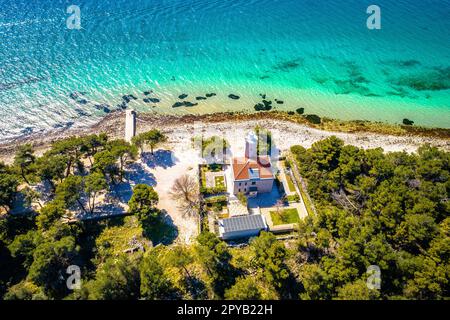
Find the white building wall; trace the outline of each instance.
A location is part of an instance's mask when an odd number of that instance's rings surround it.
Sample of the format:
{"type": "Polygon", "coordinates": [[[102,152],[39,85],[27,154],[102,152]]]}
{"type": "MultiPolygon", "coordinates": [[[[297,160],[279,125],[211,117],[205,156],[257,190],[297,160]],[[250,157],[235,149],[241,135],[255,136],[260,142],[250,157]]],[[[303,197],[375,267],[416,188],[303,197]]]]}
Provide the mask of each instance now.
{"type": "Polygon", "coordinates": [[[258,188],[258,193],[268,193],[272,191],[273,183],[274,183],[274,179],[262,179],[258,180],[253,180],[257,183],[254,185],[252,185],[252,181],[249,180],[245,181],[234,181],[234,194],[238,194],[240,189],[240,192],[246,193],[248,192],[250,187],[255,186],[258,188]]]}

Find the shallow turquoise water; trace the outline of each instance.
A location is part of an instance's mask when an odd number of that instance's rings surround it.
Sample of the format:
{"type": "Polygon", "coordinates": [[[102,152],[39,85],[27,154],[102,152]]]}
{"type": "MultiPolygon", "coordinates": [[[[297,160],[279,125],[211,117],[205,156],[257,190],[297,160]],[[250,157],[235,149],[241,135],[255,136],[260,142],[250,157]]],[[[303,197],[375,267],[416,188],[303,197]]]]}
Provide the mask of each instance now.
{"type": "Polygon", "coordinates": [[[132,94],[137,98],[127,105],[139,110],[172,113],[198,113],[231,110],[253,110],[254,104],[261,101],[260,92],[272,100],[283,100],[283,104],[273,104],[277,109],[290,110],[303,106],[306,112],[342,119],[364,119],[398,123],[407,117],[424,126],[450,127],[450,1],[379,0],[375,1],[353,0],[342,1],[282,0],[183,0],[107,1],[79,0],[82,30],[68,30],[66,25],[68,1],[57,0],[49,1],[0,0],[0,134],[5,138],[65,126],[77,126],[92,123],[121,104],[123,95],[132,94]],[[366,8],[375,2],[382,9],[382,30],[366,29],[366,8]],[[187,101],[199,104],[193,107],[172,108],[181,93],[188,93],[187,101]],[[195,96],[203,96],[209,92],[218,95],[198,102],[195,96]],[[143,98],[157,98],[161,102],[144,102],[143,98]],[[229,93],[240,96],[239,101],[228,98],[229,93]],[[142,92],[151,90],[147,97],[142,92]]]}

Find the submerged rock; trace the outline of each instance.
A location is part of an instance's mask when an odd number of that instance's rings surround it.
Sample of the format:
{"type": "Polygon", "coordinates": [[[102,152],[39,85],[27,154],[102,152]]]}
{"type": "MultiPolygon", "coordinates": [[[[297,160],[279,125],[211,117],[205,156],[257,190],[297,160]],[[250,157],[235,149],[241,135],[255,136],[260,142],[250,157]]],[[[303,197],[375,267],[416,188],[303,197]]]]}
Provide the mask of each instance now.
{"type": "Polygon", "coordinates": [[[128,107],[126,102],[122,102],[121,104],[117,105],[117,108],[120,109],[126,109],[128,107]]]}
{"type": "Polygon", "coordinates": [[[173,104],[172,107],[175,108],[184,106],[184,103],[182,102],[177,102],[173,104]]]}
{"type": "Polygon", "coordinates": [[[195,100],[199,100],[197,101],[202,100],[207,100],[207,98],[205,97],[199,96],[195,98],[197,99],[195,100]]]}
{"type": "Polygon", "coordinates": [[[131,94],[126,95],[122,96],[122,99],[127,103],[128,103],[132,100],[137,100],[138,98],[131,94]]]}
{"type": "Polygon", "coordinates": [[[263,111],[264,109],[264,105],[261,103],[257,103],[254,107],[255,110],[258,111],[263,111]]]}
{"type": "Polygon", "coordinates": [[[77,108],[75,109],[74,109],[77,113],[78,115],[82,117],[84,116],[88,116],[91,115],[87,112],[81,109],[77,108]]]}
{"type": "Polygon", "coordinates": [[[272,101],[263,100],[262,103],[257,103],[254,107],[255,110],[258,111],[270,111],[272,108],[272,101]]]}
{"type": "Polygon", "coordinates": [[[231,99],[236,100],[240,99],[240,97],[236,95],[232,94],[230,94],[227,96],[231,99]]]}
{"type": "Polygon", "coordinates": [[[179,98],[180,99],[184,99],[188,97],[188,94],[182,93],[184,94],[179,95],[178,99],[179,98]]]}
{"type": "Polygon", "coordinates": [[[149,95],[153,93],[153,90],[149,90],[151,91],[144,91],[143,94],[145,95],[149,95]]]}
{"type": "Polygon", "coordinates": [[[269,101],[264,99],[262,102],[266,108],[267,107],[268,107],[272,105],[272,101],[269,101]]]}
{"type": "Polygon", "coordinates": [[[279,104],[284,104],[284,101],[283,100],[279,100],[275,99],[276,103],[279,104]]]}
{"type": "MultiPolygon", "coordinates": [[[[30,134],[35,130],[31,127],[27,127],[25,128],[20,131],[21,133],[22,134],[26,135],[30,134]]],[[[54,125],[53,127],[55,127],[54,125]]]]}
{"type": "Polygon", "coordinates": [[[216,96],[216,93],[208,93],[205,95],[207,98],[211,97],[216,96]]]}
{"type": "Polygon", "coordinates": [[[81,99],[77,101],[79,104],[83,104],[84,105],[88,103],[88,100],[84,99],[81,99]]]}
{"type": "Polygon", "coordinates": [[[192,107],[198,105],[198,103],[194,103],[187,101],[185,101],[184,104],[186,107],[192,107]]]}
{"type": "Polygon", "coordinates": [[[156,98],[144,98],[143,101],[147,103],[159,103],[160,101],[160,99],[156,98]]]}
{"type": "Polygon", "coordinates": [[[409,126],[414,124],[414,121],[410,120],[406,118],[404,119],[402,120],[404,121],[402,121],[404,125],[408,125],[409,126]]]}
{"type": "Polygon", "coordinates": [[[85,95],[87,93],[85,92],[81,92],[75,91],[71,93],[70,92],[69,96],[71,99],[76,100],[80,97],[85,95]]]}
{"type": "Polygon", "coordinates": [[[296,109],[296,112],[301,115],[304,114],[304,108],[300,108],[296,109]]]}
{"type": "Polygon", "coordinates": [[[93,106],[95,107],[94,108],[98,110],[100,110],[106,113],[108,113],[112,110],[110,110],[111,107],[107,104],[97,104],[93,106]]]}
{"type": "Polygon", "coordinates": [[[181,102],[177,102],[172,106],[173,108],[182,107],[192,107],[198,105],[198,103],[194,103],[187,101],[183,101],[181,102]]]}

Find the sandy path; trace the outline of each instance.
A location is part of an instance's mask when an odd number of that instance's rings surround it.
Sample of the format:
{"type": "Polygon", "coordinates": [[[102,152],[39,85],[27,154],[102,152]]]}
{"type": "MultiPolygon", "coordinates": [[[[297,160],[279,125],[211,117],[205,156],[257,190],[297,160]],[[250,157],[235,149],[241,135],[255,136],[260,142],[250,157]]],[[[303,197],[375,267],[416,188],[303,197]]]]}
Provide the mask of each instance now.
{"type": "Polygon", "coordinates": [[[177,140],[172,139],[164,146],[164,150],[172,150],[171,164],[167,166],[158,166],[146,169],[154,175],[156,182],[155,189],[159,196],[158,208],[166,211],[172,219],[174,224],[178,229],[178,235],[177,242],[189,244],[195,239],[198,234],[198,218],[186,216],[180,211],[176,202],[172,200],[169,192],[173,185],[176,179],[185,174],[188,174],[196,177],[198,172],[198,159],[186,140],[186,139],[177,140]]]}

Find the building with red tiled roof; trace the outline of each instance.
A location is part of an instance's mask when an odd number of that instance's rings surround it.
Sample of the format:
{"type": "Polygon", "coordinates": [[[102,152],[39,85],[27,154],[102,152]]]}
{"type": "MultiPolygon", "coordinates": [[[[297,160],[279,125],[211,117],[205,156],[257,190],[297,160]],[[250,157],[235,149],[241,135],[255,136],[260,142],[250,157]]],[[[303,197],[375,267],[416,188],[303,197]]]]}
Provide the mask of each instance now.
{"type": "Polygon", "coordinates": [[[237,157],[232,159],[232,170],[233,176],[234,194],[243,193],[251,196],[255,196],[259,193],[264,193],[271,192],[275,178],[272,169],[271,161],[269,156],[262,156],[258,157],[256,154],[257,147],[256,149],[257,139],[253,133],[247,136],[246,142],[245,157],[237,157]]]}

